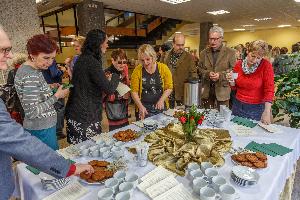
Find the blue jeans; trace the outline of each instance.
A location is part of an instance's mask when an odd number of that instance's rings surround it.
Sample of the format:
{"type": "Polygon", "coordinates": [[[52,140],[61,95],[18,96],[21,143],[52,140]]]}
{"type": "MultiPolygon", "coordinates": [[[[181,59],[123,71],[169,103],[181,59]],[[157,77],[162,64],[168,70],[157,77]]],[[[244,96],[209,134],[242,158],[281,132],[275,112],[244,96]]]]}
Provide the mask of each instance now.
{"type": "Polygon", "coordinates": [[[252,119],[260,122],[262,114],[264,110],[264,104],[250,104],[244,103],[235,98],[233,102],[232,110],[232,114],[236,116],[252,119]]]}
{"type": "Polygon", "coordinates": [[[56,131],[56,126],[46,129],[38,130],[25,130],[28,131],[32,135],[36,137],[42,141],[44,143],[54,150],[58,150],[59,148],[57,140],[56,131]]]}

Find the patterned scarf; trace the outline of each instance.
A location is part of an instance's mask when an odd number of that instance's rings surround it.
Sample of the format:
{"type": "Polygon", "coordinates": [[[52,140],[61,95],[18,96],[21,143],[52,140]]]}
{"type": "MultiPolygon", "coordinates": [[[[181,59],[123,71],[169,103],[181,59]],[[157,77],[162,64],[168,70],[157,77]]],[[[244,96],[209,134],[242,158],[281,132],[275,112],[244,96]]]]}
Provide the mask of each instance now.
{"type": "Polygon", "coordinates": [[[259,66],[262,60],[262,58],[260,61],[249,67],[248,66],[247,62],[247,58],[245,58],[242,63],[242,69],[245,75],[246,74],[251,74],[255,72],[259,66]]]}
{"type": "Polygon", "coordinates": [[[176,65],[179,59],[183,52],[179,53],[176,53],[172,50],[170,54],[170,64],[169,68],[170,66],[172,70],[173,68],[173,70],[176,69],[176,65]]]}

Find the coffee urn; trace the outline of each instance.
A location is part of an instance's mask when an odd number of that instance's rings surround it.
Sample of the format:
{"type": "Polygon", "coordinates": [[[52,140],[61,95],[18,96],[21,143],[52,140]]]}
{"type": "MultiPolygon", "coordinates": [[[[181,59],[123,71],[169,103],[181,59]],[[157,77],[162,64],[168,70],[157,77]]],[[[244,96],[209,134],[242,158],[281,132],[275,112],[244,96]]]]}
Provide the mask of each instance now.
{"type": "Polygon", "coordinates": [[[186,80],[184,83],[184,104],[186,107],[190,107],[193,105],[197,105],[195,106],[200,107],[201,103],[201,94],[202,88],[200,80],[196,79],[189,79],[191,80],[186,80]]]}

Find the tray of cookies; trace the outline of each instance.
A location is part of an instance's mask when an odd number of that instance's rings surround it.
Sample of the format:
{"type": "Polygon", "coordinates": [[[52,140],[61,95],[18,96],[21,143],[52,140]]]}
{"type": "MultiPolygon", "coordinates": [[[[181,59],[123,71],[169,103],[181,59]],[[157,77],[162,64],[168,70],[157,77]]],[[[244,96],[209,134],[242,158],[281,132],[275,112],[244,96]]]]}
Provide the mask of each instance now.
{"type": "Polygon", "coordinates": [[[231,154],[231,159],[234,164],[240,165],[252,168],[253,169],[262,169],[267,168],[268,164],[267,163],[267,155],[263,153],[259,152],[252,152],[254,153],[248,152],[238,152],[232,155],[231,154]]]}
{"type": "Polygon", "coordinates": [[[89,162],[88,162],[94,169],[94,173],[92,174],[86,174],[85,172],[81,172],[79,181],[83,182],[82,183],[94,185],[104,184],[105,180],[109,179],[109,178],[113,177],[113,176],[115,172],[110,166],[110,162],[98,160],[93,160],[89,162]]]}
{"type": "Polygon", "coordinates": [[[128,130],[120,131],[118,132],[113,135],[113,139],[114,138],[119,141],[126,142],[132,141],[140,137],[142,135],[130,129],[126,129],[128,130]]]}

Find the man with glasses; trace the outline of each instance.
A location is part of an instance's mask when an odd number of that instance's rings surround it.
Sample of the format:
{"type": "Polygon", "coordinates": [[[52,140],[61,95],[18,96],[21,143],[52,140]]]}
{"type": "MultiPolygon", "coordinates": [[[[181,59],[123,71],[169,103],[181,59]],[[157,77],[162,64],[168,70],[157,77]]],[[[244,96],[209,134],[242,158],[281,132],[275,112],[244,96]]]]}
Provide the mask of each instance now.
{"type": "Polygon", "coordinates": [[[202,77],[202,83],[203,91],[201,96],[202,102],[202,106],[205,108],[219,108],[220,105],[225,105],[229,107],[230,92],[231,90],[228,82],[226,78],[226,74],[234,67],[236,61],[235,54],[234,50],[223,45],[223,40],[224,32],[222,28],[217,26],[213,26],[209,31],[209,46],[205,49],[200,52],[199,63],[199,70],[202,77]]]}
{"type": "MultiPolygon", "coordinates": [[[[80,164],[71,165],[69,161],[66,160],[51,149],[45,144],[35,137],[26,132],[21,125],[12,120],[2,100],[0,98],[0,161],[1,165],[0,172],[0,199],[9,199],[14,191],[14,177],[12,169],[12,161],[11,157],[24,162],[45,172],[56,177],[60,177],[60,178],[74,174],[78,175],[82,172],[86,171],[89,173],[93,172],[93,168],[90,165],[80,164]]],[[[0,70],[7,70],[7,61],[12,58],[11,44],[9,39],[0,24],[0,70]]]]}
{"type": "Polygon", "coordinates": [[[177,105],[181,105],[183,103],[184,89],[184,81],[188,79],[189,78],[198,78],[197,71],[192,55],[184,50],[185,40],[185,36],[181,33],[176,33],[173,39],[173,48],[168,52],[167,53],[165,57],[164,62],[170,69],[172,74],[174,87],[173,93],[170,96],[170,108],[174,108],[175,106],[175,100],[177,104],[177,105]]]}

